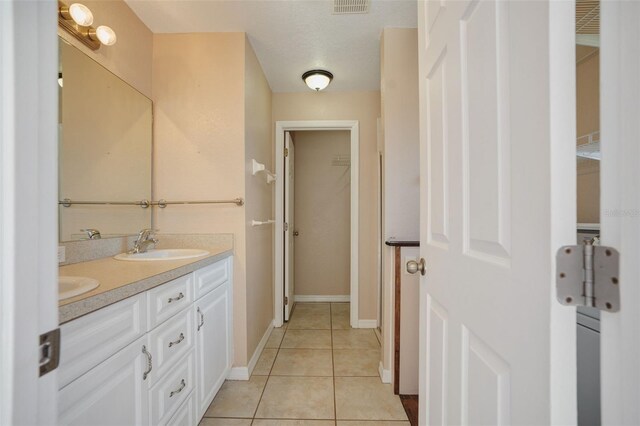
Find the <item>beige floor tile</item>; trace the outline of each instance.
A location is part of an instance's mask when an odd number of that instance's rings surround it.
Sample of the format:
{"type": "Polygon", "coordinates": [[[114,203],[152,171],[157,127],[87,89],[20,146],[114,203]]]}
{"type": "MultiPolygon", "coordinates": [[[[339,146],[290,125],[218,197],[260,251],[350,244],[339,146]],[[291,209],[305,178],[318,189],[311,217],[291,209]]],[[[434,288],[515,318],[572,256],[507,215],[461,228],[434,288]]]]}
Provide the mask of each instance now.
{"type": "Polygon", "coordinates": [[[278,349],[265,348],[257,362],[252,374],[255,375],[268,376],[278,353],[278,349]]]}
{"type": "Polygon", "coordinates": [[[253,418],[257,406],[268,378],[265,376],[252,376],[249,381],[226,381],[205,413],[205,417],[224,417],[247,418],[253,418]]]}
{"type": "Polygon", "coordinates": [[[349,313],[350,311],[350,303],[331,303],[331,309],[332,313],[349,313]]]}
{"type": "Polygon", "coordinates": [[[369,377],[335,377],[335,394],[337,417],[339,419],[358,420],[408,420],[401,402],[398,396],[394,395],[392,390],[391,385],[382,384],[379,378],[369,377]]]}
{"type": "Polygon", "coordinates": [[[285,420],[279,419],[275,420],[271,419],[255,419],[252,424],[254,426],[334,426],[334,420],[285,420]]]}
{"type": "Polygon", "coordinates": [[[410,426],[410,421],[337,421],[337,426],[410,426]]]}
{"type": "Polygon", "coordinates": [[[298,330],[288,329],[285,335],[281,345],[282,348],[296,348],[319,349],[331,349],[331,330],[298,330]]]}
{"type": "Polygon", "coordinates": [[[288,324],[288,330],[297,329],[331,329],[331,315],[329,311],[320,311],[310,310],[308,311],[296,311],[292,317],[288,324]]]}
{"type": "Polygon", "coordinates": [[[306,311],[326,312],[330,311],[330,303],[296,303],[294,313],[298,311],[303,311],[308,312],[306,311]]]}
{"type": "Polygon", "coordinates": [[[380,349],[334,349],[333,353],[334,361],[334,368],[335,376],[372,376],[379,377],[378,369],[380,360],[380,349]]]}
{"type": "Polygon", "coordinates": [[[380,347],[379,343],[372,329],[353,329],[349,330],[333,330],[333,349],[375,349],[380,347]]]}
{"type": "Polygon", "coordinates": [[[289,349],[281,348],[271,372],[271,376],[333,376],[332,351],[328,349],[289,349]]]}
{"type": "Polygon", "coordinates": [[[244,419],[222,418],[208,418],[204,417],[198,426],[250,426],[252,423],[252,419],[244,419]]]}
{"type": "Polygon", "coordinates": [[[332,309],[331,323],[332,321],[332,329],[351,329],[350,322],[350,315],[349,311],[340,312],[334,312],[332,309]]]}
{"type": "Polygon", "coordinates": [[[282,328],[274,328],[272,331],[270,336],[265,346],[265,348],[275,348],[275,349],[279,348],[286,330],[282,328]]]}
{"type": "Polygon", "coordinates": [[[295,419],[335,419],[334,405],[333,377],[292,377],[270,376],[256,414],[256,418],[295,419]]]}

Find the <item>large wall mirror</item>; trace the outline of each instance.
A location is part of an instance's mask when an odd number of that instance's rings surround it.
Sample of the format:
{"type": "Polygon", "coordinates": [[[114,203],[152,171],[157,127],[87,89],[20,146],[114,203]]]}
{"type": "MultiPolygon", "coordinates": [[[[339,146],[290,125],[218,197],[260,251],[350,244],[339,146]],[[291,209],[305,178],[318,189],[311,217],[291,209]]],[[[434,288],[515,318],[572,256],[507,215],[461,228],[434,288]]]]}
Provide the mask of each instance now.
{"type": "Polygon", "coordinates": [[[59,201],[68,200],[72,202],[59,205],[59,241],[70,241],[90,238],[87,229],[98,229],[103,237],[133,234],[143,228],[151,227],[151,208],[144,208],[134,203],[152,199],[152,101],[102,66],[62,39],[59,39],[60,59],[59,174],[59,201]]]}

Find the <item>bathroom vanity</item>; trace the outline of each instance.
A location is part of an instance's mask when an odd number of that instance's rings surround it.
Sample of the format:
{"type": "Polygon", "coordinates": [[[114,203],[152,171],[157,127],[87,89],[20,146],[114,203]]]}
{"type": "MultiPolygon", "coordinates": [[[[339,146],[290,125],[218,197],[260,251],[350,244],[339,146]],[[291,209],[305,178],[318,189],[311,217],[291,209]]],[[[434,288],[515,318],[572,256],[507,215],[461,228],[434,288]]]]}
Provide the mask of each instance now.
{"type": "Polygon", "coordinates": [[[233,359],[232,298],[232,279],[233,261],[231,248],[219,248],[203,258],[177,261],[129,262],[106,258],[61,267],[61,274],[72,274],[79,271],[105,282],[105,286],[60,306],[61,326],[61,357],[59,371],[59,424],[89,425],[94,424],[149,425],[197,425],[230,371],[233,359]]]}

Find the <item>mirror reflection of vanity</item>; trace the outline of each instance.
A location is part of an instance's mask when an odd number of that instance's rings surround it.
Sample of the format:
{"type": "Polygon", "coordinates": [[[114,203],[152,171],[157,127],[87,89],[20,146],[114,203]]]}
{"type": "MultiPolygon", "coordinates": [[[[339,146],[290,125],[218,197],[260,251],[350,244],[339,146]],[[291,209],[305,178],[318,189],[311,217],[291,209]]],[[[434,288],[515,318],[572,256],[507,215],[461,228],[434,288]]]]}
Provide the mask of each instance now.
{"type": "Polygon", "coordinates": [[[135,234],[141,229],[151,227],[151,208],[140,206],[141,200],[152,200],[152,101],[78,49],[59,38],[60,60],[59,173],[59,241],[70,241],[90,238],[90,232],[86,229],[97,229],[105,237],[135,234]]]}

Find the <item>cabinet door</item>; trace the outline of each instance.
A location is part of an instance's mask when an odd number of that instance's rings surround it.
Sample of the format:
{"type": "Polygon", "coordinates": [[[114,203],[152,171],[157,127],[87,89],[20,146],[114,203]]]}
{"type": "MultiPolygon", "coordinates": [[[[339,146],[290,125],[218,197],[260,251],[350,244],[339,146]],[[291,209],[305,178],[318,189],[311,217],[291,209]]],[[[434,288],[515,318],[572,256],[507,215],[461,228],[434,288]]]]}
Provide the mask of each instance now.
{"type": "Polygon", "coordinates": [[[226,282],[194,303],[194,309],[196,317],[196,343],[197,383],[198,419],[203,415],[227,376],[232,362],[231,309],[230,282],[226,282]]]}
{"type": "Polygon", "coordinates": [[[84,426],[93,425],[148,425],[148,387],[143,377],[148,365],[146,356],[143,352],[143,347],[148,347],[146,336],[124,348],[59,391],[59,417],[58,424],[63,425],[80,425],[84,426]]]}

